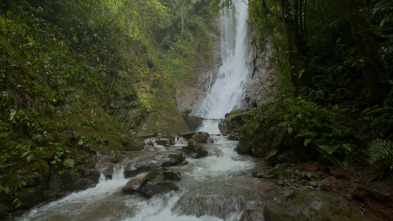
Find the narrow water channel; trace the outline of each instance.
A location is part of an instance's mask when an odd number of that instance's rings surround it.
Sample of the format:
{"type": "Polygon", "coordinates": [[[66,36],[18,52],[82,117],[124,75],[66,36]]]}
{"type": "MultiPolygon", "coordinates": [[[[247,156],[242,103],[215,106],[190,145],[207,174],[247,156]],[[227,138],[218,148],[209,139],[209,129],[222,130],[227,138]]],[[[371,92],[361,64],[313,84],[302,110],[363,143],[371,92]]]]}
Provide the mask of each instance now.
{"type": "Polygon", "coordinates": [[[226,137],[213,135],[214,142],[206,146],[209,152],[209,156],[199,159],[188,159],[189,165],[173,167],[183,175],[181,179],[177,184],[181,190],[158,195],[150,199],[146,199],[138,195],[125,195],[121,193],[121,189],[129,179],[124,179],[123,168],[127,163],[126,161],[115,166],[113,180],[105,180],[103,175],[96,187],[75,193],[44,206],[34,209],[17,220],[35,220],[58,221],[81,220],[180,220],[239,220],[241,213],[246,209],[253,208],[263,203],[262,196],[258,189],[254,179],[249,176],[257,164],[254,160],[247,156],[240,156],[234,151],[237,141],[229,141],[226,137]]]}

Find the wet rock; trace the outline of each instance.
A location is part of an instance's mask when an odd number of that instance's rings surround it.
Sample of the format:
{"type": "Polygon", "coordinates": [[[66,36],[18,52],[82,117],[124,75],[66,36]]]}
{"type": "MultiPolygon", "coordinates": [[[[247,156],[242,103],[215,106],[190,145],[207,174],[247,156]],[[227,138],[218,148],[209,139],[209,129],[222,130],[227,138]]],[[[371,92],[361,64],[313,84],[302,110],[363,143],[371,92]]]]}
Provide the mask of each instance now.
{"type": "Polygon", "coordinates": [[[180,133],[179,136],[184,138],[188,140],[188,139],[192,139],[190,138],[196,134],[196,132],[189,132],[187,133],[180,133]]]}
{"type": "Polygon", "coordinates": [[[153,168],[144,176],[139,176],[132,179],[121,189],[124,194],[133,194],[140,193],[149,198],[157,194],[168,192],[173,190],[175,191],[179,190],[178,186],[174,182],[180,180],[180,173],[174,170],[171,170],[167,168],[153,168]]]}
{"type": "Polygon", "coordinates": [[[238,125],[243,123],[243,117],[249,115],[251,115],[245,111],[248,109],[242,108],[231,111],[229,114],[226,114],[225,117],[226,118],[220,121],[218,126],[221,133],[221,134],[225,136],[229,134],[234,131],[237,126],[238,125]]]}
{"type": "Polygon", "coordinates": [[[326,192],[310,190],[304,190],[297,193],[296,198],[274,205],[267,205],[263,211],[265,220],[277,221],[286,220],[363,220],[363,218],[358,207],[344,199],[344,198],[336,194],[326,192]]]}
{"type": "Polygon", "coordinates": [[[208,139],[210,136],[211,135],[206,132],[198,132],[194,135],[193,135],[191,139],[192,139],[197,142],[202,143],[207,143],[208,141],[208,139]]]}
{"type": "Polygon", "coordinates": [[[158,145],[167,146],[165,145],[170,145],[170,139],[168,138],[159,138],[161,139],[157,139],[156,142],[158,145]]]}
{"type": "Polygon", "coordinates": [[[103,170],[102,172],[106,179],[107,180],[111,180],[112,178],[113,173],[114,169],[113,170],[113,165],[112,165],[108,167],[103,170]]]}
{"type": "Polygon", "coordinates": [[[265,202],[263,199],[265,193],[273,192],[274,185],[270,182],[264,182],[254,178],[242,178],[238,180],[228,179],[227,181],[224,176],[219,186],[213,181],[206,180],[203,185],[196,186],[188,191],[183,195],[180,198],[176,203],[172,210],[177,213],[188,215],[193,215],[199,217],[205,215],[215,216],[225,220],[229,220],[229,215],[234,211],[251,209],[260,207],[265,202]]]}
{"type": "Polygon", "coordinates": [[[187,125],[188,127],[191,131],[195,131],[202,126],[204,118],[202,118],[198,116],[190,116],[191,110],[186,110],[181,113],[183,119],[187,125]]]}
{"type": "Polygon", "coordinates": [[[169,135],[163,135],[165,136],[161,136],[157,137],[156,141],[155,141],[158,145],[167,146],[174,145],[175,143],[175,138],[173,136],[169,135]]]}
{"type": "Polygon", "coordinates": [[[129,181],[128,181],[126,185],[121,189],[122,193],[127,194],[133,194],[141,192],[139,190],[143,182],[144,178],[144,177],[139,176],[141,177],[137,177],[133,178],[129,181]]]}
{"type": "Polygon", "coordinates": [[[93,186],[97,184],[100,176],[100,171],[93,169],[87,169],[77,173],[73,171],[66,171],[61,175],[57,173],[53,174],[49,177],[45,179],[41,179],[36,186],[28,188],[23,188],[19,194],[19,198],[23,204],[21,208],[24,209],[28,209],[41,203],[47,201],[53,200],[75,191],[86,189],[93,186]]]}
{"type": "Polygon", "coordinates": [[[264,220],[263,210],[253,209],[251,210],[247,210],[243,212],[241,216],[240,221],[264,221],[265,219],[264,220]]]}
{"type": "Polygon", "coordinates": [[[228,140],[239,141],[239,135],[237,133],[233,132],[232,131],[229,135],[228,133],[228,140]]]}
{"type": "Polygon", "coordinates": [[[181,179],[178,177],[176,172],[170,172],[170,171],[163,168],[157,169],[158,168],[153,168],[144,178],[143,182],[139,189],[142,194],[148,197],[151,197],[158,194],[165,193],[171,191],[175,191],[179,190],[179,188],[170,178],[181,179]],[[168,175],[168,174],[172,174],[173,175],[168,175]]]}
{"type": "Polygon", "coordinates": [[[170,180],[177,181],[181,179],[181,176],[179,172],[178,171],[166,169],[167,170],[163,170],[164,180],[170,180]]]}
{"type": "Polygon", "coordinates": [[[164,167],[168,167],[178,165],[184,161],[185,159],[184,153],[181,151],[163,151],[161,152],[142,152],[134,153],[126,158],[130,161],[125,168],[124,173],[126,178],[134,176],[142,172],[146,172],[153,168],[164,167]]]}
{"type": "Polygon", "coordinates": [[[205,148],[201,143],[196,141],[193,139],[189,140],[189,141],[187,146],[182,149],[185,150],[185,154],[195,159],[207,156],[208,155],[208,151],[205,148]]]}

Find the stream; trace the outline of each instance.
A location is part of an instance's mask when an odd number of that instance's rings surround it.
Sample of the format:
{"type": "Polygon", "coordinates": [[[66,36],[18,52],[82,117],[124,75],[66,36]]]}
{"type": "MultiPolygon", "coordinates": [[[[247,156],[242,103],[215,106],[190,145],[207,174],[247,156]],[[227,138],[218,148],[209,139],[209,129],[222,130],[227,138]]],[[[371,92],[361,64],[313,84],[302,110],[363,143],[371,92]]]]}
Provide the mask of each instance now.
{"type": "Polygon", "coordinates": [[[125,195],[120,190],[131,178],[125,180],[123,170],[127,161],[116,165],[112,180],[108,180],[102,175],[96,187],[75,193],[44,206],[33,209],[18,220],[48,220],[58,221],[81,220],[208,220],[239,220],[242,212],[246,209],[254,208],[261,205],[263,201],[263,194],[259,189],[258,180],[249,176],[256,167],[264,166],[248,156],[240,156],[234,151],[237,141],[229,141],[226,137],[212,135],[213,143],[205,145],[210,155],[200,159],[187,159],[189,165],[172,167],[181,173],[181,180],[176,183],[181,190],[157,195],[147,200],[139,195],[125,195]]]}

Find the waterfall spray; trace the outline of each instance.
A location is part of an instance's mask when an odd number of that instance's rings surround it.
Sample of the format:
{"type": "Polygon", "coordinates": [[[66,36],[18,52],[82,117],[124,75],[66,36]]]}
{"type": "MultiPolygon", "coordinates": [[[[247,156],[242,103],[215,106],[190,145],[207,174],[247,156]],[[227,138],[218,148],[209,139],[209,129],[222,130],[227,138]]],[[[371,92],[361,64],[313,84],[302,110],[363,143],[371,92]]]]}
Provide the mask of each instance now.
{"type": "Polygon", "coordinates": [[[209,119],[218,119],[223,118],[225,114],[238,107],[241,102],[244,92],[244,85],[247,77],[250,73],[248,62],[249,54],[249,43],[247,37],[248,27],[247,22],[248,12],[247,1],[234,1],[232,6],[228,8],[223,8],[220,13],[221,36],[220,37],[220,54],[222,63],[218,71],[216,80],[208,92],[207,97],[203,100],[199,110],[197,111],[197,115],[209,119]]]}

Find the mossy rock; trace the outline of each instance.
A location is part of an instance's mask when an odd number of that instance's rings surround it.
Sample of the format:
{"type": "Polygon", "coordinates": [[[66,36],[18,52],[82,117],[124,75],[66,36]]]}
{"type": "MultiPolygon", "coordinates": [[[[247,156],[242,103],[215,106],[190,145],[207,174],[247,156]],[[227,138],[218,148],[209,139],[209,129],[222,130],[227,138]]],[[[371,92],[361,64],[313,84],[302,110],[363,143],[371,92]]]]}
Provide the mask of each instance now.
{"type": "Polygon", "coordinates": [[[348,201],[344,198],[334,193],[319,191],[313,191],[303,190],[305,191],[300,191],[294,199],[275,205],[267,205],[263,211],[265,220],[278,221],[292,221],[303,220],[307,221],[328,220],[345,220],[349,221],[354,220],[367,220],[362,216],[358,206],[348,201]]]}

